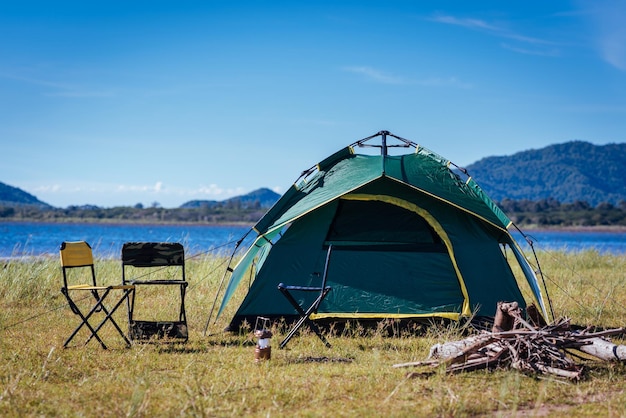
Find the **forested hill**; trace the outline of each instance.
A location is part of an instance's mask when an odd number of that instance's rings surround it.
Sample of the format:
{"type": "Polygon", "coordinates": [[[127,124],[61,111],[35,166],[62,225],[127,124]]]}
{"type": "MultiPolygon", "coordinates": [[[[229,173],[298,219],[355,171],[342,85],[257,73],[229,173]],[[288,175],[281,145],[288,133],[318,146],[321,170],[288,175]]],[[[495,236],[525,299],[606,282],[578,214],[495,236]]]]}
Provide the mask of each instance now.
{"type": "Polygon", "coordinates": [[[551,145],[541,149],[523,151],[510,156],[496,156],[484,158],[466,167],[469,173],[493,200],[500,201],[505,199],[534,201],[551,198],[563,203],[584,201],[594,206],[602,202],[615,204],[626,200],[626,143],[602,145],[596,145],[581,141],[572,141],[567,143],[551,145]]]}
{"type": "Polygon", "coordinates": [[[261,188],[244,195],[233,197],[220,202],[212,200],[195,200],[189,201],[180,206],[182,208],[201,208],[205,207],[212,208],[220,206],[231,207],[250,207],[255,206],[258,208],[270,208],[281,196],[277,193],[267,188],[261,188]]]}
{"type": "Polygon", "coordinates": [[[24,205],[33,206],[41,208],[53,208],[48,204],[41,201],[34,196],[18,188],[0,182],[0,206],[9,206],[24,205]]]}

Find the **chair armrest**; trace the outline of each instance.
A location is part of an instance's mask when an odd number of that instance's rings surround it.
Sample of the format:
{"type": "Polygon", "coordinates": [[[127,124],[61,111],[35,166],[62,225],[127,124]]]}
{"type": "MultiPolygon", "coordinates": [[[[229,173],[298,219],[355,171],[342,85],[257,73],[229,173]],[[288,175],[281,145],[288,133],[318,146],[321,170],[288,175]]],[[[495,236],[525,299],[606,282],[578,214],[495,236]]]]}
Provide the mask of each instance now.
{"type": "Polygon", "coordinates": [[[131,284],[127,285],[120,285],[100,286],[96,286],[84,284],[80,285],[72,285],[67,287],[67,290],[108,290],[106,289],[113,290],[122,289],[122,290],[135,288],[135,286],[131,284]]]}
{"type": "Polygon", "coordinates": [[[187,281],[177,280],[163,280],[141,281],[142,280],[132,281],[132,280],[128,282],[133,285],[182,285],[187,286],[188,282],[187,281]]]}

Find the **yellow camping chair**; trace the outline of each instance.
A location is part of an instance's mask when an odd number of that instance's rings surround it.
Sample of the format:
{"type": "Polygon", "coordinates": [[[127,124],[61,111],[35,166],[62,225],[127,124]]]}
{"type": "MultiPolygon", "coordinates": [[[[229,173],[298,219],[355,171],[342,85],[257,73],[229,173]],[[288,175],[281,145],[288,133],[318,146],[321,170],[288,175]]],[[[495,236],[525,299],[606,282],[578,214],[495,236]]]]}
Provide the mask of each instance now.
{"type": "MultiPolygon", "coordinates": [[[[129,347],[131,343],[112,316],[124,300],[128,299],[130,295],[134,293],[134,285],[120,285],[102,286],[97,284],[92,250],[89,244],[83,240],[75,242],[62,242],[60,249],[60,255],[63,278],[63,286],[60,291],[66,298],[73,313],[81,317],[81,322],[64,343],[64,349],[85,325],[91,333],[85,345],[94,337],[105,350],[107,347],[98,334],[106,322],[110,322],[124,340],[129,347]],[[91,277],[88,284],[69,284],[70,277],[80,276],[80,272],[70,275],[68,269],[75,269],[86,270],[91,277]],[[95,302],[86,315],[80,309],[75,298],[78,295],[85,295],[87,291],[87,297],[92,297],[95,302]],[[118,291],[122,292],[117,300],[113,300],[113,308],[106,308],[105,301],[112,291],[118,291]],[[98,325],[94,328],[89,321],[96,312],[103,312],[105,316],[98,325]]],[[[81,277],[85,277],[84,273],[81,277]]]]}
{"type": "MultiPolygon", "coordinates": [[[[157,286],[178,287],[180,292],[180,301],[177,318],[173,320],[157,320],[153,317],[149,320],[135,318],[135,293],[128,305],[128,310],[130,329],[130,339],[135,340],[149,340],[154,337],[188,340],[188,332],[185,308],[185,297],[188,284],[185,275],[185,258],[183,245],[179,243],[157,242],[126,242],[122,248],[122,274],[123,284],[131,284],[138,287],[149,286],[157,286]],[[133,278],[132,274],[137,274],[133,278]]],[[[141,297],[145,300],[146,292],[141,291],[141,297]]],[[[143,307],[145,311],[147,305],[144,301],[143,307]]],[[[144,311],[144,315],[150,315],[144,311]]]]}

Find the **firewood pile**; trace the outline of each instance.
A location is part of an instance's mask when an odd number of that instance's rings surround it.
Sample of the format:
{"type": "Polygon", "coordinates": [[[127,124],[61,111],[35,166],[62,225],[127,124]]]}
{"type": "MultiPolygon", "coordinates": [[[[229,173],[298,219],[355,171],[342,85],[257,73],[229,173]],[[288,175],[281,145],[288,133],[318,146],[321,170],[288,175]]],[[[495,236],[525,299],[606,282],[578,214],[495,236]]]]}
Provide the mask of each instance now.
{"type": "MultiPolygon", "coordinates": [[[[557,377],[576,381],[583,377],[584,366],[574,360],[581,357],[574,352],[585,353],[594,358],[609,361],[626,361],[626,346],[613,344],[607,337],[626,333],[626,328],[620,328],[598,331],[594,331],[592,327],[585,329],[573,329],[569,319],[561,319],[549,325],[537,326],[528,322],[521,317],[521,310],[515,302],[509,303],[498,303],[492,331],[478,334],[462,340],[437,344],[431,348],[428,360],[424,361],[398,364],[393,367],[428,367],[433,368],[445,366],[447,372],[451,373],[484,369],[510,368],[526,373],[552,375],[557,377]]],[[[409,377],[423,375],[423,373],[409,373],[409,377]]]]}

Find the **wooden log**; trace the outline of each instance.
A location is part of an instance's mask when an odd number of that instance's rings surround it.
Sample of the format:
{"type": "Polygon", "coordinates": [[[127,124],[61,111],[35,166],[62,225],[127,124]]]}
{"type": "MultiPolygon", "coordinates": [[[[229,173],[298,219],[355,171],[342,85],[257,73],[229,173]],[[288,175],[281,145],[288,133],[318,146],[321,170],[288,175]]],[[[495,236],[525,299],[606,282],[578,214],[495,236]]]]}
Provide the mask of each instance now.
{"type": "Polygon", "coordinates": [[[515,323],[515,319],[521,315],[521,310],[517,302],[503,302],[498,302],[494,319],[494,324],[492,328],[492,332],[496,333],[497,332],[508,331],[513,329],[515,323]]]}
{"type": "Polygon", "coordinates": [[[605,339],[596,337],[589,339],[585,338],[586,343],[576,348],[580,351],[586,353],[600,359],[607,361],[626,361],[626,345],[617,345],[605,339]]]}
{"type": "Polygon", "coordinates": [[[447,372],[451,373],[455,373],[489,368],[490,365],[492,365],[498,361],[497,358],[492,358],[488,356],[483,356],[485,357],[477,358],[460,363],[453,364],[446,368],[447,372]]]}
{"type": "Polygon", "coordinates": [[[460,353],[469,347],[474,346],[477,342],[484,341],[492,336],[488,334],[481,334],[483,335],[472,336],[462,340],[435,344],[430,349],[428,359],[446,359],[457,356],[460,353]]]}
{"type": "Polygon", "coordinates": [[[544,374],[550,374],[566,378],[573,380],[579,380],[582,374],[582,369],[574,370],[566,370],[537,363],[529,363],[520,361],[516,361],[511,363],[511,367],[518,370],[523,371],[538,371],[544,374]]]}
{"type": "Polygon", "coordinates": [[[545,327],[547,324],[545,320],[539,311],[534,303],[531,303],[531,304],[527,306],[526,311],[527,314],[533,324],[538,327],[545,327]]]}
{"type": "Polygon", "coordinates": [[[475,353],[479,350],[483,349],[489,349],[489,346],[497,340],[493,335],[486,335],[486,337],[476,342],[455,355],[447,358],[442,361],[448,365],[467,361],[470,356],[475,353]]]}
{"type": "Polygon", "coordinates": [[[425,360],[427,361],[422,361],[410,362],[394,364],[392,367],[397,368],[412,367],[429,366],[434,367],[439,365],[441,363],[437,360],[425,360]]]}
{"type": "Polygon", "coordinates": [[[618,328],[614,329],[610,329],[591,333],[583,331],[584,332],[577,332],[571,334],[578,339],[592,338],[599,337],[604,337],[617,335],[621,335],[626,333],[626,328],[618,328]]]}

